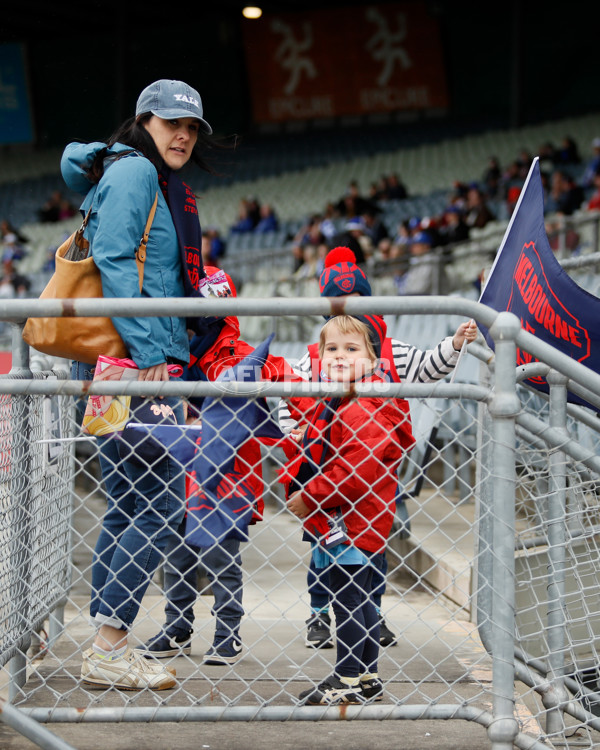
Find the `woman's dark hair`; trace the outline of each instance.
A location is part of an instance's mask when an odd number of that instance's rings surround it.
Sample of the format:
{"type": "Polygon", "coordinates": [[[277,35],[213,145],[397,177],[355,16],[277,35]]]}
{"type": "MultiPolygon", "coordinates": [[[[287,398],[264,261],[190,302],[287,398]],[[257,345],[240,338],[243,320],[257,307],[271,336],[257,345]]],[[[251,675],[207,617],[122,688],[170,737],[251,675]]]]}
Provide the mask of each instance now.
{"type": "MultiPolygon", "coordinates": [[[[145,123],[149,121],[153,115],[149,112],[127,120],[115,130],[108,140],[106,149],[100,150],[96,155],[87,173],[90,180],[94,183],[98,183],[104,173],[104,161],[108,150],[118,142],[140,152],[154,164],[158,171],[165,168],[164,162],[157,149],[152,137],[145,127],[145,123]]],[[[203,154],[209,150],[217,148],[235,148],[237,144],[236,136],[231,146],[201,131],[199,131],[197,140],[189,160],[202,169],[212,174],[218,174],[203,154]]]]}

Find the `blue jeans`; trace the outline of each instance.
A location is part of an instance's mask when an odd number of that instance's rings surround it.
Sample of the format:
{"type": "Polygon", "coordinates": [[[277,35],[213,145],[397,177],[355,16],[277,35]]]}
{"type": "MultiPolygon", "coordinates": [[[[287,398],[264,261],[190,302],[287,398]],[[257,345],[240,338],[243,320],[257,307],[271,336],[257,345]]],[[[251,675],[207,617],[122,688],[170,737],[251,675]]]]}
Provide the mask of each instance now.
{"type": "Polygon", "coordinates": [[[185,542],[185,518],[177,531],[170,539],[166,551],[166,562],[164,568],[164,589],[167,601],[165,607],[166,622],[165,628],[171,635],[174,631],[185,635],[193,630],[194,614],[193,608],[198,594],[196,579],[198,567],[204,568],[211,584],[214,600],[212,614],[216,618],[215,641],[221,641],[237,632],[244,612],[242,604],[243,588],[240,548],[240,540],[227,538],[218,544],[201,550],[188,546],[185,542]]]}
{"type": "MultiPolygon", "coordinates": [[[[98,437],[99,457],[107,504],[101,530],[94,551],[92,566],[92,590],[90,614],[97,627],[104,624],[120,629],[129,630],[137,616],[142,599],[163,556],[168,540],[178,527],[185,512],[185,474],[182,465],[149,441],[143,441],[132,447],[120,434],[113,437],[98,437]]],[[[94,369],[84,363],[74,363],[71,374],[74,379],[92,379],[94,369]]],[[[178,424],[184,423],[183,410],[180,400],[164,398],[159,403],[171,406],[178,424]]],[[[81,410],[85,406],[80,401],[77,407],[81,410]]]]}
{"type": "MultiPolygon", "coordinates": [[[[329,576],[329,568],[316,569],[314,563],[312,554],[307,574],[307,584],[310,597],[310,605],[312,611],[323,609],[329,606],[331,591],[329,576]]],[[[374,604],[377,610],[381,610],[381,597],[385,593],[386,583],[386,577],[388,566],[386,554],[372,555],[372,572],[371,595],[374,604]]]]}

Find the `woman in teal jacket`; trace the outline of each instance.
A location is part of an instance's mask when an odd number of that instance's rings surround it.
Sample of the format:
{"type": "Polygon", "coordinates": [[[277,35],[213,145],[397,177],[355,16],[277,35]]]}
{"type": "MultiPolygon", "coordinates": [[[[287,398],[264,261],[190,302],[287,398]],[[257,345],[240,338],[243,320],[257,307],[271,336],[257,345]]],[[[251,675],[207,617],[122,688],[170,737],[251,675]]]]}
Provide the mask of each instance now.
{"type": "MultiPolygon", "coordinates": [[[[177,235],[166,199],[159,187],[158,172],[152,162],[138,151],[132,151],[131,147],[119,142],[110,147],[103,143],[80,144],[72,143],[65,148],[61,163],[63,177],[70,190],[87,193],[80,209],[84,214],[92,208],[85,235],[90,241],[94,260],[101,273],[104,297],[159,298],[184,296],[182,269],[177,235]],[[149,213],[158,192],[158,203],[149,238],[141,293],[135,255],[149,213]],[[104,173],[99,182],[92,187],[87,175],[92,163],[103,160],[104,173]]],[[[115,318],[114,324],[129,350],[130,355],[141,370],[171,359],[187,363],[189,358],[188,337],[184,318],[115,318]]]]}
{"type": "MultiPolygon", "coordinates": [[[[199,93],[181,81],[159,80],[147,87],[139,96],[135,116],[121,126],[107,143],[69,144],[60,164],[68,188],[86,194],[80,210],[91,213],[86,233],[95,262],[101,274],[104,297],[159,298],[197,296],[199,280],[204,276],[201,258],[201,234],[194,194],[177,173],[191,160],[207,170],[200,148],[210,144],[211,128],[204,119],[199,93]],[[150,233],[141,292],[135,255],[156,195],[159,201],[150,233]]],[[[141,600],[158,565],[169,536],[179,525],[185,510],[184,470],[173,459],[146,443],[130,446],[125,439],[98,437],[103,481],[107,496],[107,508],[94,553],[90,614],[97,631],[92,647],[84,652],[81,673],[83,682],[94,687],[114,687],[122,689],[163,689],[175,686],[175,675],[157,662],[136,655],[128,645],[128,633],[139,610],[141,600]]],[[[189,364],[188,327],[194,328],[194,322],[180,317],[113,318],[114,324],[138,367],[141,381],[168,381],[170,364],[189,364]]],[[[174,399],[161,399],[161,420],[183,423],[183,406],[174,399]]],[[[72,371],[74,379],[92,379],[93,364],[74,362],[72,371]]],[[[152,421],[151,399],[145,399],[145,414],[138,421],[152,421]]]]}

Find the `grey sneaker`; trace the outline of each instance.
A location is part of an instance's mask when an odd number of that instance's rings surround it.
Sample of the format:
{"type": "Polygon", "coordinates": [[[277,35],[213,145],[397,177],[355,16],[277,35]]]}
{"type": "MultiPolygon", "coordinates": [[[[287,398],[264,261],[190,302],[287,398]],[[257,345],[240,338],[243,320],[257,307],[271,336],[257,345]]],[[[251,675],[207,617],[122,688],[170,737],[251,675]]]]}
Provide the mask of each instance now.
{"type": "Polygon", "coordinates": [[[191,640],[192,632],[185,633],[170,633],[164,630],[151,638],[142,645],[135,646],[135,650],[140,652],[148,658],[157,658],[159,659],[191,654],[191,640]]]}
{"type": "Polygon", "coordinates": [[[325,613],[315,613],[306,621],[307,627],[307,631],[305,641],[305,645],[310,648],[322,648],[324,649],[333,648],[333,641],[330,630],[331,622],[329,614],[325,613]]]}
{"type": "Polygon", "coordinates": [[[234,634],[225,638],[217,639],[216,637],[213,644],[205,654],[203,658],[203,663],[207,665],[228,665],[236,663],[242,655],[243,649],[242,643],[239,637],[234,634]]]}
{"type": "Polygon", "coordinates": [[[383,618],[380,618],[379,624],[380,630],[380,645],[383,647],[391,647],[396,646],[398,642],[397,637],[390,629],[383,618]]]}
{"type": "Polygon", "coordinates": [[[172,670],[165,669],[162,665],[142,657],[129,648],[123,656],[113,659],[108,659],[96,653],[90,648],[84,652],[81,670],[81,678],[84,684],[91,687],[104,689],[113,688],[124,690],[140,690],[145,689],[160,690],[172,688],[177,684],[172,670]]]}

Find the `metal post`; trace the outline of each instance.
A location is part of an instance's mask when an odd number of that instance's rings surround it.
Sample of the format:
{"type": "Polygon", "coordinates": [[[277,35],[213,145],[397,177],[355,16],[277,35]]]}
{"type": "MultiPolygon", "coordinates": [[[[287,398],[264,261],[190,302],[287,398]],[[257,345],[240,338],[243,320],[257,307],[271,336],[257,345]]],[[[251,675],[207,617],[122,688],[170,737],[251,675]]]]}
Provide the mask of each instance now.
{"type": "MultiPolygon", "coordinates": [[[[19,516],[24,519],[18,538],[11,542],[11,563],[16,575],[11,586],[10,598],[14,605],[15,615],[19,622],[17,631],[26,632],[29,612],[28,594],[30,571],[29,544],[30,524],[30,438],[29,412],[30,400],[28,396],[13,396],[13,417],[14,429],[11,449],[18,460],[11,469],[11,490],[14,506],[19,516]]],[[[12,333],[12,367],[9,375],[20,378],[31,378],[32,374],[29,365],[29,347],[22,339],[22,325],[18,323],[11,323],[12,333]]],[[[10,660],[11,681],[9,687],[9,700],[13,702],[27,682],[27,664],[26,653],[31,641],[27,640],[21,651],[10,660]]]]}
{"type": "MultiPolygon", "coordinates": [[[[564,651],[566,638],[565,593],[566,543],[566,454],[560,450],[551,450],[549,460],[549,470],[550,476],[547,509],[548,562],[547,607],[548,677],[553,687],[544,697],[544,705],[548,710],[546,717],[546,731],[548,735],[564,734],[565,725],[562,710],[557,706],[568,699],[564,683],[565,665],[564,651]]],[[[567,441],[567,400],[566,377],[554,371],[549,371],[547,378],[550,393],[549,410],[549,425],[563,432],[567,441]]]]}
{"type": "Polygon", "coordinates": [[[50,648],[58,639],[62,634],[64,627],[64,612],[65,610],[64,605],[59,605],[56,609],[49,613],[48,620],[48,648],[50,648]]]}
{"type": "Polygon", "coordinates": [[[516,339],[521,327],[518,318],[511,313],[504,312],[499,314],[490,332],[495,341],[495,391],[490,407],[492,420],[493,458],[492,468],[494,477],[492,493],[493,538],[493,591],[492,595],[493,629],[492,650],[493,672],[493,712],[494,720],[488,729],[488,734],[493,750],[512,750],[518,727],[514,712],[514,652],[515,576],[514,555],[515,533],[516,446],[515,419],[521,406],[516,391],[516,339]]]}
{"type": "Polygon", "coordinates": [[[76,749],[61,738],[55,735],[35,720],[20,710],[12,706],[0,697],[0,720],[17,732],[27,738],[38,747],[44,750],[74,750],[76,749]]]}
{"type": "MultiPolygon", "coordinates": [[[[476,582],[473,593],[473,613],[480,637],[485,648],[491,655],[491,605],[493,580],[492,576],[493,572],[491,563],[493,523],[492,516],[492,501],[491,497],[493,482],[490,472],[492,467],[493,447],[492,442],[488,437],[491,433],[489,408],[484,404],[479,402],[477,424],[477,473],[475,502],[476,506],[475,565],[474,578],[476,582]]],[[[489,370],[482,365],[480,369],[480,379],[488,386],[490,379],[489,370]]]]}
{"type": "Polygon", "coordinates": [[[10,680],[8,696],[11,703],[21,694],[27,680],[27,662],[26,653],[30,643],[26,643],[22,646],[22,650],[10,660],[9,665],[10,680]]]}

